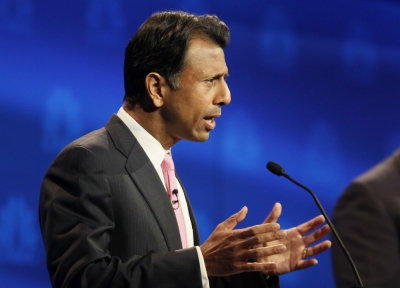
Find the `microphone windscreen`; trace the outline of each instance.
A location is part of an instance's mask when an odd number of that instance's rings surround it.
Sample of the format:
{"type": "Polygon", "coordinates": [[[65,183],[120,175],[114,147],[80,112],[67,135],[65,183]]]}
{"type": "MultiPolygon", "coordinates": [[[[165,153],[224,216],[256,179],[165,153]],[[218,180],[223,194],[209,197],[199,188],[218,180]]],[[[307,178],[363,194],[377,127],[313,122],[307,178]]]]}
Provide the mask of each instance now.
{"type": "Polygon", "coordinates": [[[266,166],[269,171],[274,174],[278,176],[282,176],[284,173],[284,169],[278,164],[274,162],[270,161],[269,161],[266,166]]]}

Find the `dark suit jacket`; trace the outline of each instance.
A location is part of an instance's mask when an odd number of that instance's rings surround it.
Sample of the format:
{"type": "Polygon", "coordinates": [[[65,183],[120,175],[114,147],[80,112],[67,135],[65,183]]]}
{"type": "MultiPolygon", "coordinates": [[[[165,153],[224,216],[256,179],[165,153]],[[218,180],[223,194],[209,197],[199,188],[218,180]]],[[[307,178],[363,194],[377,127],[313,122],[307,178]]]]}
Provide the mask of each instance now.
{"type": "MultiPolygon", "coordinates": [[[[41,229],[46,251],[48,271],[54,287],[155,287],[172,288],[187,287],[202,288],[198,257],[195,247],[181,250],[181,243],[176,219],[168,197],[156,171],[144,151],[130,131],[118,117],[114,114],[104,128],[90,133],[69,144],[56,158],[46,173],[41,189],[39,211],[41,229]]],[[[259,273],[245,273],[229,277],[210,277],[210,287],[268,287],[264,277],[259,273]]],[[[187,196],[190,217],[193,225],[195,245],[199,245],[199,236],[192,208],[187,196]]],[[[270,287],[279,287],[277,278],[273,276],[270,287]]]]}
{"type": "MultiPolygon", "coordinates": [[[[353,181],[340,198],[335,208],[333,221],[335,226],[350,254],[366,287],[400,287],[400,148],[396,153],[353,181]]],[[[337,287],[350,287],[357,283],[352,271],[339,246],[334,244],[332,250],[332,256],[337,287]]]]}

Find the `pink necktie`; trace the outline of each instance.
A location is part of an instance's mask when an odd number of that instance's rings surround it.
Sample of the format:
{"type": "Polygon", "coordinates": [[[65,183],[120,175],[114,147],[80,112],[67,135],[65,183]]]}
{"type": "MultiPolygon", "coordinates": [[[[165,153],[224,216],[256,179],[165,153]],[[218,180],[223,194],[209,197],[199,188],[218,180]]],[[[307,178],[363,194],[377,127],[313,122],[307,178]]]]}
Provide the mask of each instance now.
{"type": "Polygon", "coordinates": [[[187,248],[186,229],[184,220],[183,215],[182,208],[179,202],[177,186],[174,164],[171,155],[167,152],[161,165],[161,166],[168,194],[171,200],[172,205],[174,209],[175,215],[177,220],[181,238],[182,246],[183,248],[187,248]]]}

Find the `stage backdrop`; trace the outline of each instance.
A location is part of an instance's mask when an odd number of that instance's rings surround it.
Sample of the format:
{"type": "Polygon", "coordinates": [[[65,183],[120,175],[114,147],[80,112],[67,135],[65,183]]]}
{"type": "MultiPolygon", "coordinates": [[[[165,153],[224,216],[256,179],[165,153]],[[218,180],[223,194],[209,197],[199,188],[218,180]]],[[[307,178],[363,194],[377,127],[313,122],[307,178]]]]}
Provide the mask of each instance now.
{"type": "MultiPolygon", "coordinates": [[[[50,287],[38,220],[38,195],[43,175],[54,157],[70,141],[105,124],[111,114],[118,111],[124,94],[122,69],[125,45],[141,23],[155,11],[178,9],[200,14],[207,13],[216,14],[228,24],[231,30],[231,43],[225,52],[230,74],[228,82],[232,93],[232,104],[225,108],[208,143],[181,142],[174,147],[173,152],[178,172],[188,191],[197,216],[203,242],[217,224],[245,205],[249,206],[249,213],[242,226],[261,223],[275,202],[283,203],[283,213],[280,222],[283,227],[290,227],[320,214],[309,194],[264,169],[267,162],[273,160],[283,165],[287,172],[313,189],[330,214],[338,197],[350,180],[390,154],[400,143],[400,37],[400,5],[398,1],[314,0],[240,0],[167,1],[89,0],[52,1],[48,0],[0,0],[0,129],[1,133],[0,150],[0,287],[50,287]]],[[[282,287],[334,287],[329,254],[319,256],[317,267],[281,276],[282,287]]]]}

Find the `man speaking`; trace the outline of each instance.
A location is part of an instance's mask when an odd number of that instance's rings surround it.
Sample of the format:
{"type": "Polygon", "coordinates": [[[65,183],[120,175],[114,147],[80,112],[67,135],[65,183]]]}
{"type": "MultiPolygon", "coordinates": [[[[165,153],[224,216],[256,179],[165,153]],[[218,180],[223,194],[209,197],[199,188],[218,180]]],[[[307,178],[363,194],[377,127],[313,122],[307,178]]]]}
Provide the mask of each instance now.
{"type": "Polygon", "coordinates": [[[187,194],[175,171],[170,148],[180,140],[206,141],[220,116],[222,107],[230,103],[231,97],[226,81],[228,73],[223,50],[229,41],[229,28],[214,15],[197,16],[182,12],[161,12],[153,15],[144,22],[126,47],[124,69],[125,94],[122,108],[110,118],[106,126],[76,140],[63,149],[50,166],[43,181],[40,198],[40,224],[46,251],[48,269],[53,287],[160,287],[167,288],[194,287],[280,287],[277,275],[315,265],[317,261],[311,257],[328,249],[331,241],[315,242],[330,232],[327,225],[310,232],[325,222],[322,215],[289,230],[281,230],[277,221],[281,213],[281,205],[277,203],[262,224],[241,229],[234,229],[237,223],[245,218],[247,211],[245,207],[218,225],[206,241],[201,246],[194,214],[187,194]]]}

